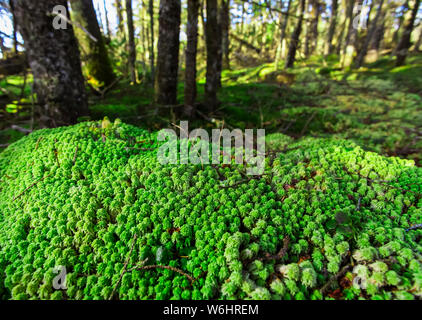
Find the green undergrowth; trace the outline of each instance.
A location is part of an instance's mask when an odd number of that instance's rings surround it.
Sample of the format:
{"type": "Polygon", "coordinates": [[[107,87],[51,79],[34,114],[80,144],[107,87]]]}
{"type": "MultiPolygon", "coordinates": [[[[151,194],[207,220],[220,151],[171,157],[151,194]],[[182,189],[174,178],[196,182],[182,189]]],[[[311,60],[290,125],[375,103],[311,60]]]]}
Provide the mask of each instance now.
{"type": "Polygon", "coordinates": [[[122,122],[84,122],[70,127],[39,130],[12,144],[0,154],[0,294],[3,299],[149,299],[420,299],[422,292],[422,230],[408,228],[422,222],[422,169],[415,166],[413,161],[383,156],[364,150],[352,141],[332,138],[306,138],[295,141],[283,134],[267,135],[267,152],[265,171],[262,176],[246,176],[241,165],[162,165],[157,162],[157,135],[122,122]],[[56,266],[66,266],[66,290],[56,290],[52,287],[56,266]]]}

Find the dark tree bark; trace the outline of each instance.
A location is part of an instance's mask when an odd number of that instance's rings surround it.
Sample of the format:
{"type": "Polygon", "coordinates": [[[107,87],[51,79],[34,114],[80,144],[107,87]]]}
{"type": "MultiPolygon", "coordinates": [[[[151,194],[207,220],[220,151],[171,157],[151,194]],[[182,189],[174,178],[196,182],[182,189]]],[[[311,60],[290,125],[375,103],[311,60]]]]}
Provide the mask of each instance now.
{"type": "Polygon", "coordinates": [[[126,12],[127,16],[128,36],[128,41],[129,39],[128,46],[129,52],[128,63],[130,78],[132,83],[136,83],[137,79],[136,78],[136,65],[135,67],[136,59],[136,50],[134,36],[133,16],[132,7],[132,0],[126,0],[126,12]]]}
{"type": "Polygon", "coordinates": [[[222,0],[222,3],[220,11],[221,30],[222,40],[222,68],[225,69],[230,69],[229,48],[230,43],[229,43],[230,21],[230,0],[222,0]]]}
{"type": "Polygon", "coordinates": [[[180,0],[160,0],[159,19],[159,33],[158,44],[157,67],[157,72],[155,81],[156,93],[156,103],[163,105],[175,105],[177,102],[177,85],[179,53],[179,43],[180,21],[181,5],[180,0]]]}
{"type": "Polygon", "coordinates": [[[217,63],[217,78],[218,88],[221,88],[221,82],[222,62],[223,58],[222,43],[222,33],[221,12],[221,7],[219,7],[219,2],[223,1],[221,0],[222,1],[217,0],[217,28],[218,32],[213,35],[216,39],[218,44],[217,63]]]}
{"type": "MultiPolygon", "coordinates": [[[[98,19],[97,24],[98,22],[100,30],[105,36],[106,32],[107,31],[105,31],[102,19],[102,17],[99,3],[97,1],[97,5],[95,10],[94,8],[94,12],[96,12],[96,19],[97,17],[97,11],[98,13],[98,19]]],[[[70,1],[72,0],[68,0],[70,1]]]]}
{"type": "Polygon", "coordinates": [[[120,0],[115,0],[116,14],[117,14],[118,32],[125,38],[124,26],[123,21],[123,12],[122,5],[120,0]]]}
{"type": "Polygon", "coordinates": [[[199,4],[200,6],[199,0],[188,0],[187,34],[186,60],[185,62],[186,66],[185,73],[185,86],[184,90],[185,98],[185,116],[191,117],[192,115],[197,92],[196,83],[196,75],[197,71],[196,66],[197,46],[198,40],[198,26],[199,4]]]}
{"type": "Polygon", "coordinates": [[[83,30],[79,28],[75,29],[76,36],[82,49],[82,59],[88,80],[92,82],[99,87],[106,86],[112,83],[115,78],[112,69],[108,56],[103,37],[100,30],[96,16],[92,0],[69,0],[72,8],[72,18],[90,33],[89,35],[83,30]],[[96,41],[92,40],[91,35],[96,39],[96,41]]]}
{"type": "Polygon", "coordinates": [[[367,53],[369,45],[371,42],[376,30],[378,26],[378,21],[379,21],[382,14],[383,8],[384,0],[380,0],[376,16],[374,20],[371,24],[366,37],[363,44],[357,57],[356,64],[356,68],[360,68],[363,65],[365,57],[367,53]]]}
{"type": "Polygon", "coordinates": [[[103,0],[103,4],[105,15],[105,19],[106,27],[108,38],[112,37],[111,36],[111,30],[109,21],[108,17],[108,13],[106,5],[106,0],[103,0]]]}
{"type": "Polygon", "coordinates": [[[402,66],[405,62],[407,55],[409,47],[410,49],[411,43],[411,35],[414,28],[416,18],[420,4],[421,0],[416,0],[413,7],[410,19],[407,21],[404,27],[403,33],[396,49],[396,66],[402,66]]]}
{"type": "Polygon", "coordinates": [[[10,8],[12,15],[13,36],[13,52],[16,54],[18,51],[17,31],[17,24],[15,14],[14,15],[13,3],[14,2],[10,1],[10,8]]]}
{"type": "MultiPolygon", "coordinates": [[[[402,11],[401,9],[400,15],[398,21],[398,26],[396,30],[393,35],[393,46],[395,46],[398,44],[399,40],[399,35],[402,29],[404,18],[409,9],[409,0],[407,0],[403,6],[402,11]]],[[[395,56],[395,53],[394,54],[395,56]]]]}
{"type": "Polygon", "coordinates": [[[382,42],[384,38],[385,28],[385,20],[387,12],[387,8],[385,11],[384,9],[381,18],[380,16],[380,21],[374,33],[370,47],[373,50],[379,51],[381,47],[381,42],[382,42]]]}
{"type": "Polygon", "coordinates": [[[79,52],[72,26],[68,24],[66,29],[54,29],[53,24],[54,15],[48,14],[57,5],[63,5],[67,10],[67,2],[63,0],[46,0],[39,2],[31,0],[12,0],[19,31],[23,38],[27,56],[34,78],[34,90],[37,95],[37,105],[35,115],[41,127],[54,127],[76,123],[79,116],[88,115],[88,110],[84,85],[84,81],[81,70],[79,52]]]}
{"type": "Polygon", "coordinates": [[[297,23],[291,38],[288,55],[286,61],[285,67],[288,68],[292,68],[294,64],[296,57],[296,52],[298,47],[300,35],[301,34],[304,15],[306,8],[306,0],[300,0],[300,14],[298,20],[297,18],[297,23]]]}
{"type": "Polygon", "coordinates": [[[150,23],[150,63],[151,75],[152,83],[154,83],[155,73],[155,61],[154,44],[155,40],[154,39],[154,7],[153,0],[149,0],[149,6],[148,11],[149,9],[150,23]]]}
{"type": "Polygon", "coordinates": [[[219,31],[217,18],[218,12],[217,0],[206,0],[206,38],[207,60],[206,80],[205,91],[205,102],[210,111],[214,111],[218,105],[217,93],[219,86],[218,58],[219,52],[219,37],[216,36],[219,31]]]}
{"type": "Polygon", "coordinates": [[[333,40],[336,28],[337,23],[338,11],[338,0],[332,0],[331,8],[331,12],[330,23],[328,32],[327,45],[326,54],[330,54],[329,55],[334,53],[334,49],[333,40]]]}

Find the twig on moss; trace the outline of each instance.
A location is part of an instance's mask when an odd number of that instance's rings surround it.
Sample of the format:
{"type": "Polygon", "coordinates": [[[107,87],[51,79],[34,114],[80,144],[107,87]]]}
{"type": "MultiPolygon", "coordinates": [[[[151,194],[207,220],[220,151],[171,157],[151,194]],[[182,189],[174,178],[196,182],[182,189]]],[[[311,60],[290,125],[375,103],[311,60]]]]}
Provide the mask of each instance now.
{"type": "Polygon", "coordinates": [[[76,147],[73,159],[73,165],[75,165],[76,159],[77,158],[78,146],[76,146],[76,147]]]}
{"type": "Polygon", "coordinates": [[[287,252],[290,241],[290,239],[287,235],[283,240],[283,246],[280,250],[276,255],[272,255],[268,253],[266,253],[264,258],[260,258],[259,260],[273,260],[273,259],[277,260],[281,260],[287,252]]]}
{"type": "Polygon", "coordinates": [[[41,135],[37,140],[35,148],[35,150],[37,150],[40,142],[43,138],[41,135]]]}
{"type": "Polygon", "coordinates": [[[346,273],[351,267],[351,265],[349,264],[345,266],[338,272],[338,273],[330,278],[324,285],[320,290],[321,294],[324,295],[326,294],[331,285],[341,277],[346,274],[346,273]]]}
{"type": "Polygon", "coordinates": [[[158,269],[165,269],[173,271],[178,273],[184,276],[190,280],[192,284],[193,281],[194,283],[194,278],[188,274],[181,270],[175,267],[162,265],[148,265],[146,266],[137,266],[131,269],[130,270],[130,271],[135,270],[139,270],[158,269]]]}
{"type": "Polygon", "coordinates": [[[44,177],[43,177],[32,184],[23,190],[20,194],[13,198],[13,201],[17,200],[20,197],[28,190],[33,187],[38,183],[42,181],[48,177],[52,175],[52,171],[51,173],[44,177]]]}
{"type": "Polygon", "coordinates": [[[127,266],[129,262],[131,254],[132,254],[136,241],[137,237],[136,233],[133,238],[133,242],[130,250],[124,265],[120,276],[119,279],[115,285],[115,286],[109,298],[110,301],[113,297],[117,289],[117,288],[121,281],[123,277],[126,272],[127,266]]]}

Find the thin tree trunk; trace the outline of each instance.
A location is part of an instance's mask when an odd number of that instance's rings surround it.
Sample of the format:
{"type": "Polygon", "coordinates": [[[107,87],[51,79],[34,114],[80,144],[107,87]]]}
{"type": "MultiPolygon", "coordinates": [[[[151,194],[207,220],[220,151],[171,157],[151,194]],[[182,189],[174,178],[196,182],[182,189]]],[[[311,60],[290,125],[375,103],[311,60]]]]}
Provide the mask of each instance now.
{"type": "Polygon", "coordinates": [[[356,1],[357,0],[346,0],[346,4],[348,2],[347,10],[346,12],[348,23],[347,32],[344,45],[343,51],[343,55],[345,55],[347,48],[349,45],[351,41],[352,34],[354,33],[353,23],[354,15],[353,17],[354,5],[356,1]]]}
{"type": "Polygon", "coordinates": [[[417,52],[422,50],[420,49],[422,44],[422,25],[420,29],[419,37],[414,47],[414,51],[417,52]]]}
{"type": "Polygon", "coordinates": [[[81,70],[79,52],[72,25],[67,24],[66,29],[54,29],[53,20],[59,18],[49,14],[56,5],[62,5],[67,9],[67,2],[63,0],[46,0],[39,2],[31,0],[12,0],[14,11],[19,31],[23,38],[27,56],[34,78],[34,90],[37,96],[37,106],[34,113],[42,127],[54,127],[76,123],[79,117],[88,113],[84,81],[81,70]]]}
{"type": "Polygon", "coordinates": [[[132,83],[136,83],[137,79],[136,78],[136,49],[134,37],[133,15],[132,4],[132,0],[126,0],[126,13],[127,17],[128,37],[128,47],[129,51],[128,64],[131,81],[132,83]]]}
{"type": "Polygon", "coordinates": [[[411,35],[414,28],[414,26],[416,18],[420,4],[421,0],[415,0],[410,19],[407,21],[402,34],[400,41],[396,49],[396,66],[402,66],[405,62],[407,55],[409,47],[410,49],[411,43],[411,35]]]}
{"type": "MultiPolygon", "coordinates": [[[[308,57],[310,53],[311,32],[311,19],[307,19],[305,22],[306,30],[305,37],[304,50],[303,50],[305,57],[308,57]]],[[[310,9],[310,5],[308,2],[306,11],[307,13],[307,17],[309,17],[309,12],[310,14],[309,7],[310,9]]]]}
{"type": "Polygon", "coordinates": [[[300,15],[298,19],[297,18],[297,23],[294,31],[291,37],[290,45],[288,55],[286,61],[285,67],[288,68],[292,68],[294,64],[296,57],[296,52],[298,47],[299,41],[300,36],[302,29],[303,20],[306,8],[306,0],[300,0],[300,15]]]}
{"type": "Polygon", "coordinates": [[[103,37],[100,30],[97,19],[92,0],[69,0],[72,8],[72,16],[73,20],[85,28],[96,40],[93,39],[83,30],[79,28],[75,29],[75,33],[82,49],[83,54],[82,59],[88,79],[95,85],[101,87],[109,85],[115,78],[108,56],[103,37]]]}
{"type": "Polygon", "coordinates": [[[106,0],[103,0],[103,4],[105,15],[106,28],[108,37],[110,38],[112,34],[111,35],[111,30],[109,21],[108,17],[108,13],[106,5],[106,0]]]}
{"type": "Polygon", "coordinates": [[[12,15],[13,36],[13,52],[16,54],[18,51],[17,31],[17,25],[16,18],[14,14],[13,6],[13,2],[11,1],[10,1],[10,8],[12,15]]]}
{"type": "Polygon", "coordinates": [[[319,1],[320,0],[313,0],[312,5],[312,10],[311,31],[311,40],[310,53],[313,54],[317,50],[318,42],[318,30],[319,20],[321,12],[321,5],[319,1]]]}
{"type": "Polygon", "coordinates": [[[219,44],[219,40],[217,36],[218,32],[218,23],[217,19],[218,11],[217,0],[206,0],[206,30],[207,64],[206,76],[205,95],[205,102],[210,111],[214,111],[217,107],[218,104],[217,93],[219,86],[218,64],[219,44]]]}
{"type": "Polygon", "coordinates": [[[230,21],[230,0],[222,0],[221,14],[222,44],[222,65],[223,69],[229,69],[230,67],[229,48],[230,43],[229,43],[230,21]]]}
{"type": "Polygon", "coordinates": [[[175,105],[177,102],[177,87],[178,73],[179,51],[179,40],[181,5],[180,0],[160,0],[159,19],[159,34],[158,43],[157,66],[155,82],[156,94],[156,103],[163,105],[175,105]]]}
{"type": "MultiPolygon", "coordinates": [[[[398,26],[396,30],[393,35],[393,41],[392,39],[393,45],[393,46],[397,46],[399,39],[400,32],[402,28],[405,16],[408,11],[409,7],[409,0],[407,0],[405,3],[401,12],[401,14],[398,20],[398,26]]],[[[396,54],[394,51],[394,55],[396,54]]]]}
{"type": "Polygon", "coordinates": [[[125,34],[123,20],[123,11],[122,7],[121,0],[115,0],[115,4],[117,17],[118,31],[123,37],[124,40],[125,38],[125,34]]]}
{"type": "Polygon", "coordinates": [[[148,8],[150,20],[150,63],[151,75],[152,83],[154,83],[155,73],[155,62],[154,43],[154,7],[153,0],[149,0],[149,8],[148,8]]]}
{"type": "Polygon", "coordinates": [[[381,47],[381,42],[382,42],[384,38],[385,28],[385,20],[388,9],[384,9],[382,15],[380,18],[380,22],[379,22],[374,34],[370,48],[377,51],[377,57],[379,51],[381,47]]]}
{"type": "Polygon", "coordinates": [[[185,63],[186,64],[185,71],[185,87],[184,91],[185,95],[185,115],[191,118],[193,111],[196,98],[197,91],[196,84],[196,63],[198,36],[198,26],[199,4],[199,0],[188,0],[187,34],[186,60],[185,63]]]}
{"type": "Polygon", "coordinates": [[[367,27],[369,27],[371,23],[371,14],[375,4],[375,1],[372,0],[370,5],[369,8],[367,15],[366,24],[367,27]]]}
{"type": "Polygon", "coordinates": [[[214,33],[214,37],[216,38],[218,44],[217,65],[217,80],[218,88],[221,88],[221,82],[222,62],[223,58],[222,43],[222,22],[221,20],[222,16],[221,14],[222,10],[220,6],[219,8],[219,2],[223,1],[224,0],[219,1],[217,0],[217,28],[218,32],[214,33]]]}
{"type": "MultiPolygon", "coordinates": [[[[354,55],[355,57],[355,52],[357,52],[358,38],[358,29],[353,27],[353,22],[354,18],[353,13],[353,9],[350,17],[349,24],[348,40],[345,45],[342,58],[341,61],[341,65],[344,67],[349,67],[353,63],[354,55]]],[[[357,0],[355,3],[357,7],[361,6],[363,2],[363,0],[357,0]]]]}
{"type": "Polygon", "coordinates": [[[371,42],[376,30],[378,26],[378,21],[379,21],[382,14],[383,8],[384,0],[380,0],[376,16],[374,20],[371,25],[367,35],[365,39],[361,49],[357,57],[356,64],[356,68],[360,68],[363,65],[365,57],[367,53],[369,45],[371,42]]]}
{"type": "MultiPolygon", "coordinates": [[[[276,65],[278,66],[278,61],[284,58],[284,53],[283,53],[285,45],[286,35],[287,25],[290,11],[292,2],[292,0],[288,0],[288,2],[286,10],[284,14],[279,13],[281,14],[280,15],[283,19],[282,23],[280,23],[281,29],[280,35],[279,52],[277,56],[277,61],[276,65]]],[[[283,1],[280,2],[283,3],[283,1]]]]}
{"type": "MultiPolygon", "coordinates": [[[[99,24],[100,32],[102,32],[105,36],[106,32],[103,25],[101,12],[98,1],[95,9],[94,10],[97,19],[97,12],[98,14],[98,18],[97,23],[99,24]]],[[[73,0],[69,0],[70,2],[73,0]]],[[[78,0],[80,1],[82,0],[78,0]]]]}
{"type": "Polygon", "coordinates": [[[332,0],[331,9],[331,15],[329,28],[328,32],[328,36],[326,50],[326,54],[330,55],[334,53],[334,49],[333,40],[337,23],[338,9],[338,0],[332,0]]]}

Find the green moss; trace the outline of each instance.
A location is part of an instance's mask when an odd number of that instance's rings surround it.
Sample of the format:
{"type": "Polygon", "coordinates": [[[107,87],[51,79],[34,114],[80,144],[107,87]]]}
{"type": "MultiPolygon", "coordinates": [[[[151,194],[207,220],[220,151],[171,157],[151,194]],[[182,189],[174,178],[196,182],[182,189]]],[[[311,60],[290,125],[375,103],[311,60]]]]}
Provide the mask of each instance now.
{"type": "MultiPolygon", "coordinates": [[[[328,293],[321,294],[320,288],[347,262],[349,255],[361,263],[354,268],[351,277],[366,278],[366,286],[361,287],[362,296],[351,289],[343,294],[345,299],[358,299],[363,297],[411,299],[418,297],[421,289],[420,264],[421,230],[404,231],[408,226],[422,221],[422,169],[415,167],[413,161],[385,157],[366,151],[348,140],[308,138],[289,143],[289,147],[268,162],[263,177],[246,181],[239,171],[243,166],[161,165],[156,160],[156,134],[120,122],[103,120],[54,129],[36,131],[11,145],[0,154],[0,295],[4,299],[109,299],[128,258],[128,268],[115,294],[114,299],[271,299],[273,293],[284,299],[330,299],[328,293]],[[66,291],[57,291],[51,286],[55,275],[53,267],[64,265],[68,273],[66,291]],[[192,284],[185,275],[168,269],[133,270],[142,260],[145,265],[157,264],[174,267],[195,278],[192,284]],[[334,221],[341,225],[346,223],[356,231],[355,236],[351,236],[327,222],[334,221]],[[290,239],[286,254],[280,259],[267,259],[267,255],[276,255],[284,245],[286,236],[290,239]],[[382,206],[374,205],[377,200],[382,206]]],[[[286,136],[269,136],[276,146],[285,148],[286,136]]]]}

